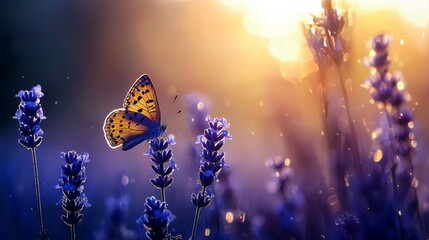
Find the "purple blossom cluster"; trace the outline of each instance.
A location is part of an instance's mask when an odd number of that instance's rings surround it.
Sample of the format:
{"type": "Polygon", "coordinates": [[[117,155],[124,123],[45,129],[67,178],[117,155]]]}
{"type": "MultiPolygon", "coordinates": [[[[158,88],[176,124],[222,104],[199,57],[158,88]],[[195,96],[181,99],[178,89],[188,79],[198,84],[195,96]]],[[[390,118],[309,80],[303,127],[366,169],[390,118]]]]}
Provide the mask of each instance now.
{"type": "Polygon", "coordinates": [[[371,98],[374,102],[379,103],[383,106],[387,114],[390,136],[394,149],[394,153],[403,158],[409,157],[415,145],[414,135],[412,130],[413,126],[413,119],[411,110],[407,105],[407,94],[404,90],[404,82],[400,73],[399,72],[391,73],[389,70],[390,63],[389,56],[389,48],[392,38],[390,35],[380,34],[374,37],[370,43],[372,55],[366,59],[367,65],[375,69],[374,73],[366,81],[370,89],[371,98]]]}
{"type": "Polygon", "coordinates": [[[41,144],[42,140],[43,131],[41,125],[42,120],[47,119],[44,115],[40,100],[44,95],[39,84],[30,90],[20,90],[16,96],[21,99],[18,109],[15,114],[13,118],[18,120],[20,133],[22,137],[19,139],[19,143],[28,149],[37,148],[41,144]]]}
{"type": "Polygon", "coordinates": [[[82,222],[83,216],[82,211],[85,207],[89,207],[91,206],[84,192],[84,184],[86,181],[86,173],[84,164],[89,163],[89,154],[87,153],[78,154],[76,151],[61,152],[60,156],[66,163],[62,167],[61,176],[56,187],[57,189],[61,189],[63,195],[61,201],[61,205],[65,213],[60,218],[69,226],[74,226],[82,222]]]}
{"type": "Polygon", "coordinates": [[[168,226],[174,218],[170,211],[167,208],[165,189],[171,185],[173,181],[172,174],[177,168],[176,162],[173,158],[173,154],[170,146],[176,144],[174,135],[170,134],[166,138],[162,136],[152,139],[149,143],[148,149],[145,154],[151,156],[152,165],[152,169],[157,176],[151,180],[152,185],[161,190],[161,199],[159,200],[153,196],[146,199],[144,214],[137,220],[137,223],[143,224],[146,231],[146,236],[150,239],[155,240],[171,239],[175,238],[168,233],[168,226]]]}
{"type": "Polygon", "coordinates": [[[198,183],[202,186],[202,190],[197,193],[192,193],[191,198],[192,203],[197,207],[194,219],[192,234],[190,239],[195,239],[199,216],[201,209],[209,205],[213,196],[212,192],[209,188],[218,176],[223,167],[225,167],[225,152],[220,151],[224,144],[226,139],[233,139],[227,129],[229,125],[226,119],[222,118],[223,119],[214,118],[212,121],[208,115],[206,119],[208,126],[204,131],[204,133],[197,138],[197,144],[201,144],[202,148],[201,158],[201,163],[199,173],[198,183]]]}
{"type": "Polygon", "coordinates": [[[346,22],[344,16],[337,9],[333,7],[331,0],[323,0],[322,4],[324,11],[323,15],[319,16],[314,16],[313,19],[314,24],[317,28],[311,35],[315,36],[314,40],[309,42],[310,43],[310,47],[314,49],[316,53],[320,53],[326,51],[330,55],[332,59],[338,67],[342,64],[344,51],[343,41],[341,37],[341,33],[346,22]],[[324,33],[320,32],[323,28],[324,33]]]}
{"type": "Polygon", "coordinates": [[[146,235],[149,239],[154,240],[161,240],[168,239],[168,228],[169,224],[173,221],[174,217],[171,212],[167,208],[167,204],[159,200],[152,196],[147,198],[146,199],[144,215],[140,217],[136,223],[143,224],[146,230],[146,235]]]}
{"type": "Polygon", "coordinates": [[[203,207],[207,206],[210,202],[210,198],[208,198],[205,192],[207,189],[214,181],[222,169],[225,165],[225,159],[224,157],[225,153],[220,151],[224,144],[226,139],[232,139],[227,129],[229,126],[226,119],[223,118],[221,119],[216,118],[212,121],[208,115],[206,119],[209,127],[204,130],[204,134],[199,136],[197,142],[202,145],[203,149],[201,156],[202,157],[200,169],[199,174],[199,183],[204,189],[196,194],[192,194],[192,200],[193,204],[199,207],[203,207]]]}
{"type": "Polygon", "coordinates": [[[171,185],[173,181],[172,174],[177,168],[173,155],[172,150],[168,147],[176,144],[174,135],[170,134],[165,138],[161,136],[153,139],[149,143],[149,147],[145,154],[151,155],[151,161],[153,162],[152,169],[156,174],[156,178],[151,179],[151,183],[157,188],[163,191],[162,198],[164,198],[164,189],[171,185]],[[168,163],[168,166],[163,165],[168,163]]]}
{"type": "Polygon", "coordinates": [[[412,111],[407,105],[407,94],[405,91],[405,84],[399,72],[391,73],[389,69],[390,64],[389,53],[389,48],[392,41],[392,36],[385,34],[377,34],[370,42],[370,55],[366,60],[366,64],[375,70],[366,82],[369,87],[372,100],[376,103],[384,110],[387,126],[384,130],[387,132],[387,140],[381,137],[375,139],[378,143],[378,147],[377,154],[373,158],[375,162],[380,162],[383,167],[390,162],[391,168],[391,173],[393,191],[392,195],[395,200],[394,207],[399,214],[396,215],[398,226],[399,236],[406,238],[413,238],[418,239],[424,236],[423,223],[419,208],[419,202],[416,189],[418,182],[414,172],[413,154],[416,143],[413,130],[414,125],[413,120],[412,111]]]}

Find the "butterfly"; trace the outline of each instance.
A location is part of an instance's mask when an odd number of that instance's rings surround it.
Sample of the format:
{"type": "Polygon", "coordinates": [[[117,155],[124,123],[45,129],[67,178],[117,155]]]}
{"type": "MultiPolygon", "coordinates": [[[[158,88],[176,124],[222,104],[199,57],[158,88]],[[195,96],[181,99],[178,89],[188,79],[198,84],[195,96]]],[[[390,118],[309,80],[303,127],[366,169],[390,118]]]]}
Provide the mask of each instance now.
{"type": "Polygon", "coordinates": [[[128,92],[123,103],[123,108],[115,109],[108,114],[105,120],[103,128],[105,138],[108,144],[112,148],[119,148],[122,144],[122,150],[126,151],[145,141],[158,137],[166,130],[167,126],[166,124],[161,124],[161,114],[155,89],[152,82],[147,74],[144,74],[137,79],[128,92]]]}

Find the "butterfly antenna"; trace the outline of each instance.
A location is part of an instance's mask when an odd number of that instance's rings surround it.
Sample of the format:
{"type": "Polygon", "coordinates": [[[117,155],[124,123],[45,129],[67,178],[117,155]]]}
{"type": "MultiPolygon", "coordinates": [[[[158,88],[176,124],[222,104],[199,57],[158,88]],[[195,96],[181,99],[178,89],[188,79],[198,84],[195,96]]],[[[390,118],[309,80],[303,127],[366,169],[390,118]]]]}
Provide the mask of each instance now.
{"type": "Polygon", "coordinates": [[[168,113],[167,118],[165,121],[165,123],[170,119],[177,115],[181,113],[182,111],[181,109],[176,112],[175,114],[171,114],[172,108],[172,107],[175,103],[178,98],[178,95],[176,94],[172,102],[168,111],[169,115],[168,113]]]}

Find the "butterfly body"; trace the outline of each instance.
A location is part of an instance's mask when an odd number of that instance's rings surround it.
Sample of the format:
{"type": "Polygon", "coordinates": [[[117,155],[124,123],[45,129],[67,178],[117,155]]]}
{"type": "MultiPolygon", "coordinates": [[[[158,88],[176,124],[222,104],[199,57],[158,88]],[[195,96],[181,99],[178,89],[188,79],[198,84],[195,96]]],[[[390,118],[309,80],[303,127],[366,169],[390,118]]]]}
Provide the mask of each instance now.
{"type": "Polygon", "coordinates": [[[111,148],[116,148],[122,145],[122,150],[128,150],[132,148],[146,140],[150,140],[159,136],[166,130],[166,125],[161,124],[161,115],[155,89],[148,75],[144,74],[136,80],[128,92],[123,104],[123,108],[116,109],[109,113],[105,120],[103,128],[105,137],[108,144],[111,148]]]}

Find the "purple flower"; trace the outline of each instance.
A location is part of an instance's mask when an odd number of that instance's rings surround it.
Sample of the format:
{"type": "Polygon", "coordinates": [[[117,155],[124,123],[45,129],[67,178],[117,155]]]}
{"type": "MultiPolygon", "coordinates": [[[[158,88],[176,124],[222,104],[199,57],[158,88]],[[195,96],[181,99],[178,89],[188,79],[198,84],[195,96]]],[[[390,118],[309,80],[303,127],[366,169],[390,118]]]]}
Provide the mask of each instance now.
{"type": "Polygon", "coordinates": [[[208,127],[204,130],[203,134],[197,137],[197,141],[196,143],[201,145],[203,149],[201,155],[201,163],[199,173],[199,178],[198,183],[203,187],[197,194],[192,192],[191,201],[196,207],[196,212],[194,218],[191,240],[195,239],[201,208],[207,207],[210,203],[213,196],[209,187],[215,180],[218,176],[221,170],[225,165],[225,152],[220,151],[224,144],[226,139],[232,139],[227,129],[230,126],[225,118],[220,119],[216,118],[211,121],[210,116],[207,115],[206,120],[208,127]]]}
{"type": "MultiPolygon", "coordinates": [[[[225,153],[220,151],[224,144],[226,139],[232,139],[227,129],[229,126],[226,119],[223,118],[221,119],[216,118],[212,121],[208,115],[206,119],[208,124],[208,128],[204,129],[204,134],[197,137],[197,144],[201,144],[203,148],[201,156],[202,157],[200,169],[199,174],[199,183],[205,188],[211,185],[225,165],[225,153]]],[[[199,200],[194,202],[200,202],[199,200]]]]}
{"type": "Polygon", "coordinates": [[[341,32],[344,25],[345,21],[343,18],[333,6],[331,0],[323,0],[322,2],[322,6],[324,9],[325,13],[325,17],[323,18],[319,18],[318,24],[327,29],[328,29],[331,34],[338,34],[341,32]]]}
{"type": "Polygon", "coordinates": [[[368,45],[370,45],[374,54],[366,59],[366,65],[375,68],[376,72],[366,80],[367,85],[370,89],[371,98],[376,102],[381,103],[386,107],[388,122],[390,122],[391,140],[393,144],[395,154],[401,157],[408,157],[412,151],[415,144],[413,139],[414,135],[412,131],[412,115],[411,110],[406,106],[406,100],[404,90],[402,77],[400,73],[390,73],[389,68],[390,62],[388,49],[392,39],[391,35],[379,34],[372,39],[368,45]]]}
{"type": "Polygon", "coordinates": [[[388,57],[389,55],[388,49],[392,41],[392,37],[389,35],[384,34],[380,34],[378,35],[377,35],[372,39],[368,45],[370,45],[372,50],[374,51],[374,54],[370,57],[365,60],[367,66],[373,67],[377,69],[380,73],[381,74],[385,75],[388,71],[383,71],[389,67],[390,61],[388,57]]]}
{"type": "Polygon", "coordinates": [[[149,239],[156,240],[162,240],[167,239],[168,233],[168,227],[170,223],[174,220],[174,216],[171,213],[167,208],[167,204],[158,200],[154,196],[146,198],[144,214],[136,222],[140,224],[144,224],[146,231],[146,235],[149,239]]]}
{"type": "Polygon", "coordinates": [[[400,100],[401,96],[397,94],[397,84],[400,78],[397,74],[393,76],[388,70],[390,62],[388,59],[388,48],[391,41],[391,36],[382,34],[378,34],[380,35],[375,36],[368,45],[372,46],[373,55],[365,59],[365,62],[368,67],[372,67],[376,69],[376,72],[366,80],[366,85],[370,88],[370,92],[371,96],[374,101],[379,102],[385,104],[389,102],[394,102],[396,105],[401,104],[397,101],[400,100]]]}
{"type": "Polygon", "coordinates": [[[378,34],[371,40],[370,44],[372,49],[374,49],[374,51],[379,52],[387,51],[389,46],[392,41],[392,36],[384,34],[378,34]]]}
{"type": "Polygon", "coordinates": [[[196,206],[202,208],[208,206],[211,202],[211,198],[215,196],[211,195],[210,196],[207,192],[207,190],[205,194],[204,195],[202,191],[199,191],[197,194],[193,193],[192,192],[191,199],[192,203],[196,206]]]}
{"type": "Polygon", "coordinates": [[[415,143],[414,142],[414,134],[412,129],[413,125],[413,119],[411,111],[407,106],[401,106],[400,108],[396,108],[392,115],[393,124],[392,128],[393,134],[395,141],[395,145],[396,153],[401,157],[405,158],[409,157],[414,148],[415,143]]]}
{"type": "Polygon", "coordinates": [[[61,176],[57,185],[56,184],[56,188],[62,190],[63,195],[60,202],[62,207],[65,212],[60,218],[69,226],[75,225],[79,224],[82,220],[83,216],[82,211],[84,207],[90,207],[88,200],[83,191],[86,180],[85,168],[84,163],[89,163],[89,154],[87,153],[78,154],[73,150],[66,153],[64,152],[60,153],[61,158],[65,160],[66,164],[62,165],[61,176]]]}
{"type": "Polygon", "coordinates": [[[41,128],[41,121],[47,118],[43,115],[43,111],[40,102],[40,98],[44,95],[41,90],[41,86],[37,85],[30,90],[20,90],[16,96],[21,99],[18,109],[13,117],[13,118],[18,120],[19,124],[19,128],[22,138],[19,139],[19,143],[28,149],[35,148],[41,144],[43,132],[41,128]]]}
{"type": "Polygon", "coordinates": [[[153,163],[152,167],[153,171],[157,174],[156,178],[151,179],[151,183],[156,187],[160,189],[164,189],[171,185],[173,181],[172,174],[177,168],[176,162],[174,160],[172,151],[169,147],[170,145],[174,145],[176,144],[174,140],[175,139],[174,135],[170,134],[165,138],[161,136],[153,139],[149,143],[148,149],[145,154],[151,155],[151,159],[153,163]],[[167,162],[169,166],[164,166],[167,162]]]}
{"type": "Polygon", "coordinates": [[[325,44],[325,37],[321,28],[317,27],[317,28],[312,25],[305,28],[305,32],[307,43],[309,47],[313,54],[316,63],[320,66],[326,66],[329,62],[328,52],[327,47],[325,44]]]}
{"type": "MultiPolygon", "coordinates": [[[[400,73],[392,73],[388,71],[390,65],[388,48],[392,40],[391,36],[383,34],[379,34],[372,39],[370,43],[371,49],[370,57],[366,59],[367,66],[375,68],[376,71],[373,74],[367,81],[373,101],[379,103],[383,108],[385,113],[387,125],[386,129],[388,133],[388,144],[379,148],[383,150],[383,159],[385,154],[392,164],[391,171],[394,201],[394,215],[398,222],[398,231],[402,234],[406,234],[400,238],[421,239],[407,234],[416,233],[418,228],[422,229],[423,224],[421,219],[416,188],[412,183],[416,177],[414,173],[413,158],[413,151],[416,144],[413,131],[413,118],[411,110],[406,103],[406,94],[404,91],[404,84],[400,73]],[[396,213],[400,211],[401,215],[396,213]]],[[[374,158],[383,162],[379,155],[374,158]]],[[[423,232],[419,233],[423,236],[423,232]]]]}
{"type": "MultiPolygon", "coordinates": [[[[331,0],[322,0],[322,6],[324,10],[324,14],[320,16],[314,16],[313,18],[314,26],[320,28],[324,30],[323,36],[324,42],[323,40],[324,45],[326,42],[326,48],[318,48],[314,50],[320,50],[327,51],[337,65],[341,64],[343,60],[343,53],[344,49],[342,41],[341,35],[340,35],[345,24],[345,18],[340,14],[338,10],[333,7],[331,0]]],[[[311,47],[314,45],[314,41],[310,46],[311,47]]],[[[319,41],[319,45],[323,42],[319,41]]],[[[319,34],[316,31],[315,34],[319,34]]],[[[321,33],[321,30],[318,31],[321,33]]]]}

